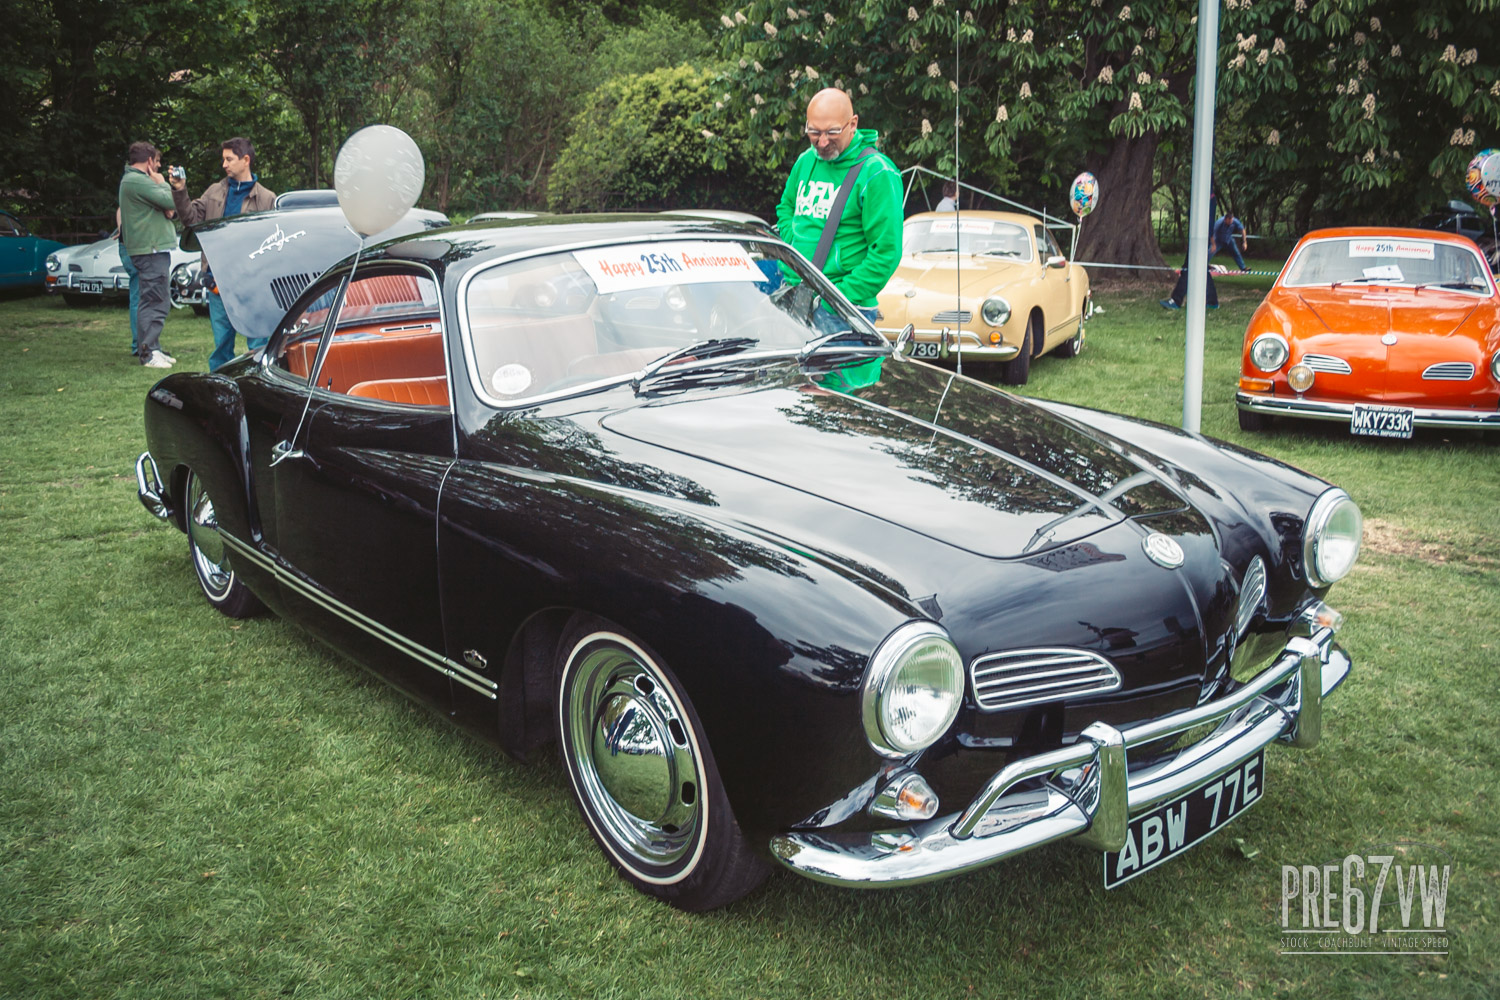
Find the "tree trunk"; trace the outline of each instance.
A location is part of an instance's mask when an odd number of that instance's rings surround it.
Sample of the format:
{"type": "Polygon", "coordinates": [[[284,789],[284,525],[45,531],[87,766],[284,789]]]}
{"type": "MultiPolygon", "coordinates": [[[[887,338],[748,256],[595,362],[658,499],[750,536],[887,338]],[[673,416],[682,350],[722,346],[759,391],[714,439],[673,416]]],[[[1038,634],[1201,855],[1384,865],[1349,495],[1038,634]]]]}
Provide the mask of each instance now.
{"type": "MultiPolygon", "coordinates": [[[[1155,157],[1160,137],[1154,132],[1135,138],[1117,136],[1105,155],[1091,154],[1085,164],[1099,181],[1098,206],[1083,222],[1078,251],[1079,260],[1145,266],[1163,266],[1164,262],[1152,224],[1151,215],[1155,157]]],[[[1118,276],[1152,277],[1151,271],[1110,268],[1107,273],[1118,276]]]]}

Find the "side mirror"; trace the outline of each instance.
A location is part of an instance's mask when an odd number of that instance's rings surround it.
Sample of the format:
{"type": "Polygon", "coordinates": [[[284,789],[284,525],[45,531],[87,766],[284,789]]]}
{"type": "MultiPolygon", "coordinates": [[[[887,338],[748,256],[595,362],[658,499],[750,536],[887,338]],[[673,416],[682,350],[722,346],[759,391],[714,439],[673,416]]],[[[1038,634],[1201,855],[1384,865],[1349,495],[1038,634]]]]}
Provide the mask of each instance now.
{"type": "Polygon", "coordinates": [[[1060,269],[1066,267],[1067,263],[1066,258],[1060,255],[1054,255],[1046,258],[1044,265],[1047,268],[1060,269]]]}

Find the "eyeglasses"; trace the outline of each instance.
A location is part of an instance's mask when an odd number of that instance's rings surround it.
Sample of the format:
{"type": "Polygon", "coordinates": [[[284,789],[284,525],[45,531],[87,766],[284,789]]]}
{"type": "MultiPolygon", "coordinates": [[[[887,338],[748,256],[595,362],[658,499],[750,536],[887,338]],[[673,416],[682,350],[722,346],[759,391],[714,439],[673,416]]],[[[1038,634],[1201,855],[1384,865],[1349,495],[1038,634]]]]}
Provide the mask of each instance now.
{"type": "Polygon", "coordinates": [[[842,135],[847,125],[824,130],[816,129],[810,126],[805,126],[804,133],[810,140],[816,141],[825,136],[831,139],[835,139],[842,135]]]}

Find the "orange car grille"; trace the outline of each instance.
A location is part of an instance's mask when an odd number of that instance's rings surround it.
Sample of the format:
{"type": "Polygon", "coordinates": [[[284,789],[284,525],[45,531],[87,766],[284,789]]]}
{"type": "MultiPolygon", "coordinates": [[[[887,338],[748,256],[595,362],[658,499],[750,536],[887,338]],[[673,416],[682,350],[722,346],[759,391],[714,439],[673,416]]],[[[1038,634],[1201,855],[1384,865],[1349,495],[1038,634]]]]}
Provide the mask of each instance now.
{"type": "Polygon", "coordinates": [[[1423,371],[1422,378],[1428,380],[1466,381],[1472,378],[1475,370],[1472,364],[1464,362],[1448,362],[1431,365],[1423,371]]]}
{"type": "Polygon", "coordinates": [[[1349,364],[1344,360],[1334,356],[1318,354],[1306,354],[1300,361],[1316,372],[1328,374],[1351,374],[1352,370],[1349,364]]]}

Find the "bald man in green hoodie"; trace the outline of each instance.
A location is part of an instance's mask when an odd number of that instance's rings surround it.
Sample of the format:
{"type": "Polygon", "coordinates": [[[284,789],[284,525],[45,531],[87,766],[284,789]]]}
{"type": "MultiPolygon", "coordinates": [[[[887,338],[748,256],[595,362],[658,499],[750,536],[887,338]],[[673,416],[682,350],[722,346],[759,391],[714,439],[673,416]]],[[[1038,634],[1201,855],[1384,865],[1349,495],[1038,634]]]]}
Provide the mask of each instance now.
{"type": "Polygon", "coordinates": [[[900,259],[903,215],[900,172],[889,158],[875,150],[879,133],[870,129],[859,129],[849,96],[843,91],[828,87],[809,100],[804,131],[811,144],[794,163],[778,208],[778,234],[806,257],[813,259],[829,214],[846,174],[858,163],[862,164],[839,221],[828,257],[820,266],[824,274],[873,321],[876,315],[876,297],[894,272],[900,259]]]}

